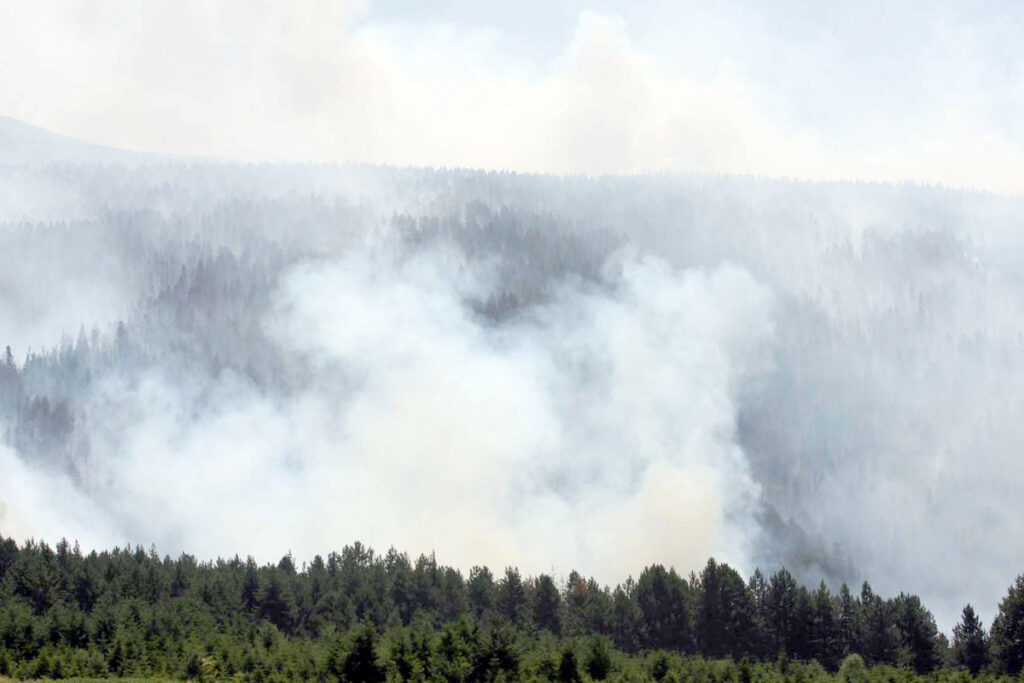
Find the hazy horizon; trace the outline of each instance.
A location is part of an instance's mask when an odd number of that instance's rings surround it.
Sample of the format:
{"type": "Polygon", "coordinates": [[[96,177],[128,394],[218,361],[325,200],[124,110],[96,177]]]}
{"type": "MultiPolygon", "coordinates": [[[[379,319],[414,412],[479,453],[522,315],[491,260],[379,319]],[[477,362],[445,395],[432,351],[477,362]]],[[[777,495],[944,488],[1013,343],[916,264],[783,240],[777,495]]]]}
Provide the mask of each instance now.
{"type": "Polygon", "coordinates": [[[0,94],[0,113],[97,144],[165,153],[259,160],[356,162],[559,173],[612,174],[673,171],[821,180],[905,181],[1013,193],[1024,191],[1024,126],[1018,116],[1024,85],[1016,36],[1024,26],[1024,11],[1013,2],[982,6],[965,2],[860,4],[856,9],[830,0],[809,9],[798,3],[632,3],[573,0],[517,3],[514,11],[497,1],[412,3],[402,0],[320,0],[285,6],[267,2],[114,2],[97,5],[75,0],[9,3],[10,20],[0,25],[0,75],[9,86],[0,94]]]}

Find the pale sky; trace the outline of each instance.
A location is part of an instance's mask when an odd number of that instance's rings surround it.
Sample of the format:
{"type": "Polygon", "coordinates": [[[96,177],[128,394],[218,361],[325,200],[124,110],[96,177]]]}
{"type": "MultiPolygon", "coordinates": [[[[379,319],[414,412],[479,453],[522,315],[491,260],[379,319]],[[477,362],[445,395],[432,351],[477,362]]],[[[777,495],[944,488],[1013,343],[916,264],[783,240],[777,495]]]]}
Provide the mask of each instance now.
{"type": "Polygon", "coordinates": [[[666,171],[737,173],[817,179],[909,180],[1010,192],[1024,192],[1024,26],[1024,3],[915,1],[713,2],[534,0],[368,0],[227,0],[0,0],[0,113],[92,142],[127,148],[259,160],[363,161],[401,165],[458,166],[566,173],[629,173],[666,171]]]}

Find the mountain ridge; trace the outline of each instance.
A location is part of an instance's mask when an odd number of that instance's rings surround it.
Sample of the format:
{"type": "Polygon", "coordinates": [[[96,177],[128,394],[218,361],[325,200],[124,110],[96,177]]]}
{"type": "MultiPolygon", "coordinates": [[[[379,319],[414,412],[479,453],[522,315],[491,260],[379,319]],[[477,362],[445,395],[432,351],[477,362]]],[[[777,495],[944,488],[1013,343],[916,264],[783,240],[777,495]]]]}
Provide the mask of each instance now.
{"type": "Polygon", "coordinates": [[[133,150],[91,143],[72,136],[56,132],[13,117],[0,114],[0,164],[20,165],[59,162],[82,163],[144,163],[191,160],[200,160],[204,158],[133,150]]]}

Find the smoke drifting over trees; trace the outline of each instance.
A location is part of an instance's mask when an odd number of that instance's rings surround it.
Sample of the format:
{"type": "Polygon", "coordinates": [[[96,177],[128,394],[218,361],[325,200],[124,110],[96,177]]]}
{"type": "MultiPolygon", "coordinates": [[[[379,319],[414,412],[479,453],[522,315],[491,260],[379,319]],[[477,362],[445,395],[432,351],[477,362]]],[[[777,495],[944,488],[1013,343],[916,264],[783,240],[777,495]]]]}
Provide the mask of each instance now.
{"type": "MultiPolygon", "coordinates": [[[[531,574],[577,567],[609,582],[656,562],[689,572],[713,554],[741,568],[787,566],[802,581],[858,582],[867,576],[886,595],[908,588],[921,596],[948,630],[965,604],[994,605],[1024,561],[1015,539],[1023,504],[1016,485],[1024,475],[1024,283],[1021,199],[926,187],[671,176],[590,178],[351,166],[202,163],[103,151],[49,138],[42,162],[0,150],[0,344],[12,348],[0,365],[0,533],[8,537],[78,538],[86,548],[136,542],[208,557],[253,552],[263,561],[292,550],[301,557],[354,539],[438,554],[460,567],[518,565],[531,574]]],[[[29,131],[6,119],[0,140],[25,139],[29,131]]]]}

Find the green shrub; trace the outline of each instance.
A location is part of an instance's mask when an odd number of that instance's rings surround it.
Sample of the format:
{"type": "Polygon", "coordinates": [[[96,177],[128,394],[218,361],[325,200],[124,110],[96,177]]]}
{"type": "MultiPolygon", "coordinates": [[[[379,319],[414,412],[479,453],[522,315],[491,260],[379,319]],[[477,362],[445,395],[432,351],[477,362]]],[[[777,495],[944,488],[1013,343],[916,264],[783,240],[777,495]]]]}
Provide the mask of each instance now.
{"type": "Polygon", "coordinates": [[[854,653],[847,656],[842,662],[839,669],[839,677],[842,683],[868,683],[870,676],[866,665],[863,659],[859,654],[854,653]]]}

